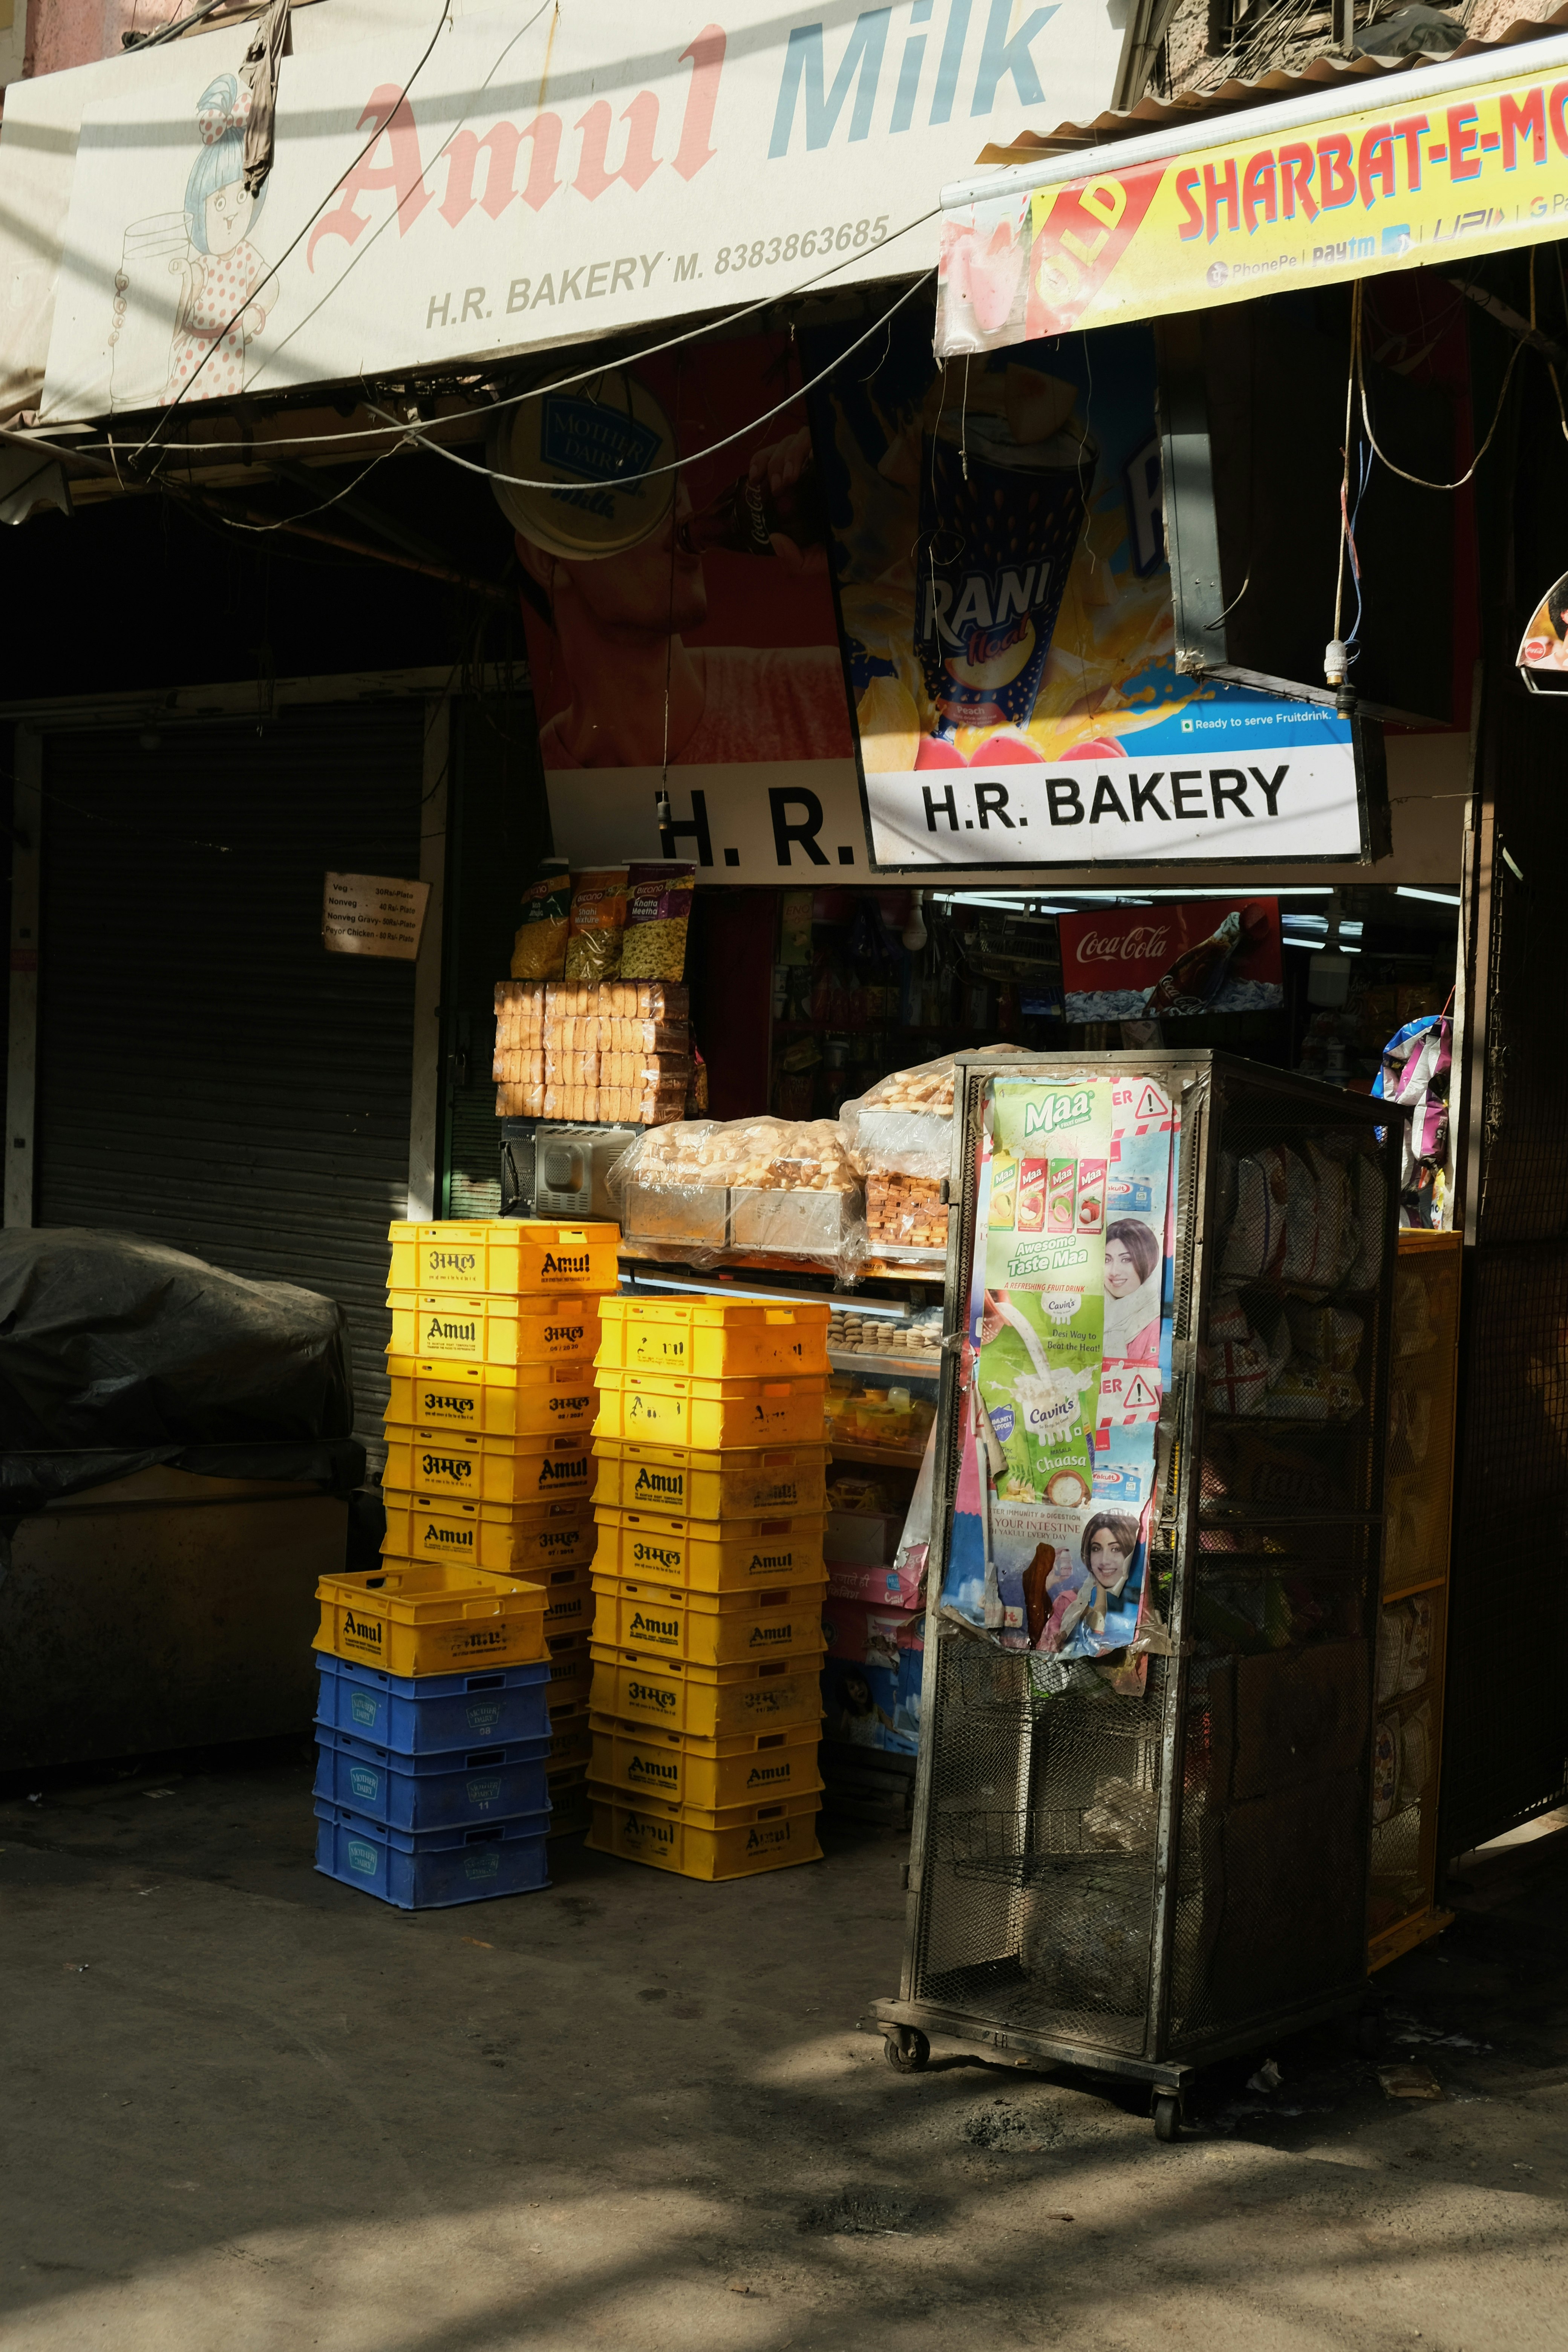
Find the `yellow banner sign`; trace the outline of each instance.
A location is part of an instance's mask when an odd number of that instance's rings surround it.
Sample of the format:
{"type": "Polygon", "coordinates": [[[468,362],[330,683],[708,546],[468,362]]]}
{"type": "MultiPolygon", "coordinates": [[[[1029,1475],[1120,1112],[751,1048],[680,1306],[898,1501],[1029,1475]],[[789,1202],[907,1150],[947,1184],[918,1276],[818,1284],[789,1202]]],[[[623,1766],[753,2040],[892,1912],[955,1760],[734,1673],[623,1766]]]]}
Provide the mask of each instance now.
{"type": "Polygon", "coordinates": [[[1268,135],[1264,120],[1251,137],[950,211],[944,226],[937,348],[942,355],[997,347],[1071,330],[1241,300],[1258,294],[1452,261],[1568,233],[1568,71],[1444,90],[1441,102],[1374,109],[1268,135]]]}

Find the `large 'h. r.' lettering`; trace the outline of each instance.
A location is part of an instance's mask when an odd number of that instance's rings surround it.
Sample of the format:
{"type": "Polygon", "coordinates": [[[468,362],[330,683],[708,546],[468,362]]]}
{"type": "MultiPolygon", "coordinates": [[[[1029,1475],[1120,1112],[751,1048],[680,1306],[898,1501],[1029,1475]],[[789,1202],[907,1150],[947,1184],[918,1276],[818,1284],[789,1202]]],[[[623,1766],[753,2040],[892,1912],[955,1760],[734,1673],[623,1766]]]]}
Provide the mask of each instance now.
{"type": "Polygon", "coordinates": [[[316,224],[307,245],[307,267],[312,269],[315,246],[325,236],[338,236],[353,247],[371,219],[355,208],[359,194],[395,189],[400,235],[405,235],[432,196],[424,184],[416,126],[404,91],[389,84],[374,90],[355,128],[362,131],[374,124],[376,135],[339,184],[340,203],[316,224]],[[383,164],[374,161],[384,139],[390,149],[391,162],[383,164]]]}

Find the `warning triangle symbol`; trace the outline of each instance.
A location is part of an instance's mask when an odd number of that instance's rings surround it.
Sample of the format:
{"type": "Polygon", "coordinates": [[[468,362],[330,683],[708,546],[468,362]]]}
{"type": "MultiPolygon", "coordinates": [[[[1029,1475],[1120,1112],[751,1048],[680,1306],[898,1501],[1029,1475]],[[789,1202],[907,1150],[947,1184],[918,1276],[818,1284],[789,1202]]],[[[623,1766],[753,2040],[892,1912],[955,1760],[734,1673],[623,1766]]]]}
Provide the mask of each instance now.
{"type": "Polygon", "coordinates": [[[1134,1116],[1140,1118],[1163,1116],[1168,1109],[1168,1105],[1163,1097],[1152,1084],[1146,1084],[1134,1116]]]}
{"type": "Polygon", "coordinates": [[[1123,1400],[1124,1409],[1131,1411],[1145,1410],[1157,1407],[1160,1400],[1158,1389],[1141,1374],[1135,1376],[1123,1400]]]}

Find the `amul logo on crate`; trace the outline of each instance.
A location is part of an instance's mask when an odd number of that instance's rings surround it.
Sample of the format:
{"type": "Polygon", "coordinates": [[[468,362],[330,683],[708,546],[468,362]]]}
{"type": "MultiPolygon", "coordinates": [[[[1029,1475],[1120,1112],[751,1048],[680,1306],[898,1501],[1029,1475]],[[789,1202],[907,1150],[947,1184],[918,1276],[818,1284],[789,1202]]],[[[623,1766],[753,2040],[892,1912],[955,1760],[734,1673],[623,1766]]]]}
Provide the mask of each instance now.
{"type": "Polygon", "coordinates": [[[384,1644],[384,1629],[380,1621],[374,1618],[366,1619],[358,1617],[351,1606],[345,1610],[343,1622],[343,1639],[380,1651],[384,1644]]]}
{"type": "Polygon", "coordinates": [[[422,1458],[423,1472],[426,1479],[434,1481],[445,1480],[458,1485],[471,1482],[473,1475],[473,1462],[468,1456],[447,1456],[426,1452],[422,1458]]]}
{"type": "Polygon", "coordinates": [[[460,1421],[471,1418],[477,1410],[477,1400],[470,1392],[427,1390],[423,1394],[423,1409],[433,1417],[448,1417],[460,1421]]]}
{"type": "Polygon", "coordinates": [[[1024,1132],[1026,1139],[1040,1134],[1053,1134],[1089,1121],[1093,1110],[1093,1094],[1088,1088],[1069,1093],[1046,1094],[1037,1100],[1025,1103],[1024,1132]]]}
{"type": "Polygon", "coordinates": [[[798,1694],[797,1685],[793,1682],[786,1682],[743,1693],[742,1704],[743,1712],[777,1717],[795,1706],[798,1694]]]}
{"type": "Polygon", "coordinates": [[[574,1280],[587,1276],[592,1268],[589,1250],[585,1247],[581,1252],[574,1253],[545,1251],[542,1263],[542,1279],[574,1280]]]}
{"type": "Polygon", "coordinates": [[[422,1549],[436,1551],[451,1550],[473,1551],[476,1544],[475,1530],[469,1528],[459,1528],[439,1522],[430,1522],[426,1525],[422,1538],[422,1549]]]}
{"type": "Polygon", "coordinates": [[[662,1787],[674,1790],[679,1787],[679,1767],[678,1759],[648,1758],[634,1753],[627,1765],[627,1780],[632,1785],[662,1787]]]}
{"type": "Polygon", "coordinates": [[[679,1571],[682,1561],[682,1553],[679,1547],[652,1544],[639,1539],[633,1546],[634,1561],[639,1564],[659,1565],[679,1571]]]}
{"type": "Polygon", "coordinates": [[[662,1685],[652,1685],[633,1680],[627,1686],[628,1703],[650,1706],[658,1711],[666,1713],[676,1711],[679,1695],[673,1690],[662,1685]]]}
{"type": "Polygon", "coordinates": [[[479,1347],[479,1328],[478,1320],[472,1318],[461,1318],[432,1311],[426,1322],[422,1336],[422,1344],[434,1353],[473,1354],[479,1347]]]}
{"type": "Polygon", "coordinates": [[[675,1825],[648,1821],[632,1811],[623,1815],[621,1829],[622,1842],[633,1845],[648,1845],[668,1852],[673,1851],[675,1843],[675,1825]]]}
{"type": "Polygon", "coordinates": [[[477,1271],[479,1261],[478,1253],[473,1250],[457,1250],[428,1246],[426,1253],[426,1273],[432,1281],[448,1280],[456,1282],[467,1282],[477,1271]]]}
{"type": "Polygon", "coordinates": [[[750,1771],[745,1784],[748,1790],[767,1788],[787,1782],[793,1776],[793,1763],[786,1761],[767,1765],[754,1765],[750,1771]]]}
{"type": "Polygon", "coordinates": [[[685,1490],[684,1474],[677,1471],[656,1471],[639,1464],[634,1484],[634,1496],[639,1499],[657,1497],[679,1502],[684,1499],[685,1490]]]}
{"type": "Polygon", "coordinates": [[[556,1461],[547,1455],[542,1460],[538,1487],[539,1492],[556,1490],[567,1486],[586,1488],[590,1481],[591,1459],[585,1453],[556,1461]]]}
{"type": "Polygon", "coordinates": [[[584,1340],[585,1334],[585,1324],[580,1322],[573,1324],[563,1323],[545,1326],[544,1339],[546,1345],[574,1347],[584,1340]]]}
{"type": "Polygon", "coordinates": [[[793,1834],[793,1824],[787,1822],[765,1827],[755,1825],[749,1832],[746,1846],[747,1854],[752,1854],[777,1850],[791,1842],[793,1834]]]}
{"type": "Polygon", "coordinates": [[[510,1646],[511,1628],[504,1623],[482,1628],[464,1628],[454,1635],[451,1653],[454,1658],[469,1656],[480,1654],[496,1654],[510,1646]]]}
{"type": "Polygon", "coordinates": [[[539,1530],[537,1537],[538,1549],[542,1557],[568,1557],[583,1548],[585,1529],[574,1526],[563,1528],[539,1530]]]}
{"type": "Polygon", "coordinates": [[[791,1550],[776,1554],[753,1554],[749,1564],[748,1573],[754,1575],[768,1573],[787,1573],[795,1565],[793,1554],[791,1550]]]}
{"type": "Polygon", "coordinates": [[[679,1644],[680,1633],[680,1622],[679,1618],[658,1619],[647,1615],[638,1608],[634,1612],[629,1630],[633,1636],[640,1635],[647,1640],[679,1644]]]}
{"type": "Polygon", "coordinates": [[[754,1650],[768,1648],[789,1648],[793,1643],[793,1622],[787,1622],[781,1623],[759,1624],[752,1627],[749,1639],[749,1647],[754,1650]]]}

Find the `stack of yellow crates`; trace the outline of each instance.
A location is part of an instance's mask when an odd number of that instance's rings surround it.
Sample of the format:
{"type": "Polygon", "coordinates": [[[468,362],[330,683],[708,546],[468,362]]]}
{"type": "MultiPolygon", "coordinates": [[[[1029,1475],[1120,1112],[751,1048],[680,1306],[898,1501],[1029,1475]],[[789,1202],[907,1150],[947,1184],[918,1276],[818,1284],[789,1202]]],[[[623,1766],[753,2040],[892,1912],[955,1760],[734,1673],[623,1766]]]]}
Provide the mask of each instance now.
{"type": "Polygon", "coordinates": [[[595,1372],[602,1297],[617,1287],[619,1228],[612,1223],[503,1219],[481,1222],[394,1223],[388,1298],[392,1315],[384,1490],[388,1525],[383,1553],[397,1561],[458,1563],[529,1579],[546,1587],[545,1634],[551,1661],[552,1833],[584,1825],[592,1606],[595,1372]]]}
{"type": "Polygon", "coordinates": [[[700,1879],[731,1879],[821,1856],[816,1838],[826,1514],[826,1306],[676,1297],[603,1299],[594,1446],[597,1465],[589,1846],[700,1879]]]}

